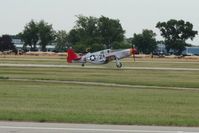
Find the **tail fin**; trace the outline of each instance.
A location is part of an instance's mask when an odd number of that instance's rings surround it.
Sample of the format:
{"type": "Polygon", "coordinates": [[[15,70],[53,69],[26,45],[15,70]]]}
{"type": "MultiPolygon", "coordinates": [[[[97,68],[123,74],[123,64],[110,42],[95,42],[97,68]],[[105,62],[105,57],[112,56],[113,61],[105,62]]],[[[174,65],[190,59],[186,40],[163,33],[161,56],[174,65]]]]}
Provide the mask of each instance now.
{"type": "Polygon", "coordinates": [[[80,57],[75,53],[73,49],[68,49],[67,52],[68,56],[67,57],[67,61],[68,63],[72,63],[73,60],[77,60],[81,58],[82,57],[80,57]]]}

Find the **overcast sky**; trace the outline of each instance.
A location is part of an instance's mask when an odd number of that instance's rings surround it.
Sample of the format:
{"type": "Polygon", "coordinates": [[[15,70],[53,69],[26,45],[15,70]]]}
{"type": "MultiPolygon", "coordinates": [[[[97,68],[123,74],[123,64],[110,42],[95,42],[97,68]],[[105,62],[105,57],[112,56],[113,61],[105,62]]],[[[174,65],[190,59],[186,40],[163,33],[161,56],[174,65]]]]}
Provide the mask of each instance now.
{"type": "MultiPolygon", "coordinates": [[[[1,5],[0,10],[0,35],[5,34],[16,34],[22,31],[25,25],[32,19],[38,21],[42,19],[49,23],[49,24],[53,24],[53,28],[56,30],[66,30],[67,32],[71,30],[75,24],[76,17],[74,16],[81,14],[87,16],[101,17],[101,15],[115,19],[119,19],[123,27],[126,32],[126,37],[132,37],[134,33],[141,33],[143,29],[150,29],[157,33],[158,37],[156,38],[161,39],[159,35],[159,30],[154,27],[158,21],[167,21],[170,19],[182,19],[191,22],[194,26],[194,30],[199,31],[199,0],[0,0],[1,5]]],[[[195,45],[199,45],[199,35],[191,43],[195,45]]]]}

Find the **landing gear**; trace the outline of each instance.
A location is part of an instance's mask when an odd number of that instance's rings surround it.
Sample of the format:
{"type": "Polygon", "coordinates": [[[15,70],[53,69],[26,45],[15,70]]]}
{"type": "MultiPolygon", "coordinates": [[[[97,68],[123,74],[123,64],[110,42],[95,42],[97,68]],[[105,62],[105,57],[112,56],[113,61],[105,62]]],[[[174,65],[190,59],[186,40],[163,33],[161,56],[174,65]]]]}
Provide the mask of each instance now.
{"type": "Polygon", "coordinates": [[[83,63],[80,65],[83,67],[86,65],[83,63]]]}
{"type": "Polygon", "coordinates": [[[118,68],[121,68],[122,67],[122,63],[120,62],[116,64],[117,69],[118,68]]]}
{"type": "Polygon", "coordinates": [[[121,68],[122,67],[122,63],[119,61],[120,60],[116,58],[116,66],[117,68],[121,68]]]}

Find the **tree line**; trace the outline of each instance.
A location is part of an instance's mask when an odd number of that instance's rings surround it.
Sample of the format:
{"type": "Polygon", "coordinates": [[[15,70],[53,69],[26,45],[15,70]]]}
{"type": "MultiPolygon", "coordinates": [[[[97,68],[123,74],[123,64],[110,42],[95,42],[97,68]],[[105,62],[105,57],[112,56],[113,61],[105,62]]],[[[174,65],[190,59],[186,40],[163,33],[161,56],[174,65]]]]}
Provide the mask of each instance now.
{"type": "MultiPolygon", "coordinates": [[[[23,31],[16,35],[23,40],[25,46],[30,46],[32,51],[36,50],[36,45],[41,45],[42,51],[46,51],[46,46],[55,42],[56,46],[56,51],[65,51],[67,47],[72,47],[78,52],[95,51],[105,49],[107,48],[118,49],[133,47],[136,47],[140,53],[148,54],[152,53],[156,50],[158,42],[156,39],[156,34],[152,30],[146,29],[143,30],[142,33],[136,34],[136,33],[130,38],[125,38],[125,31],[122,26],[118,19],[112,19],[104,16],[98,17],[100,18],[89,16],[90,17],[78,15],[74,27],[68,33],[64,30],[58,31],[57,32],[53,29],[52,25],[42,20],[38,22],[32,20],[25,26],[23,31]]],[[[193,26],[190,22],[186,22],[183,20],[178,20],[172,19],[166,22],[158,22],[155,27],[160,30],[161,36],[165,39],[161,41],[165,44],[168,53],[171,49],[175,52],[174,53],[180,55],[186,46],[191,46],[186,41],[189,39],[193,40],[198,33],[198,31],[193,30],[193,26]]],[[[1,49],[1,43],[0,45],[0,51],[1,49]]]]}

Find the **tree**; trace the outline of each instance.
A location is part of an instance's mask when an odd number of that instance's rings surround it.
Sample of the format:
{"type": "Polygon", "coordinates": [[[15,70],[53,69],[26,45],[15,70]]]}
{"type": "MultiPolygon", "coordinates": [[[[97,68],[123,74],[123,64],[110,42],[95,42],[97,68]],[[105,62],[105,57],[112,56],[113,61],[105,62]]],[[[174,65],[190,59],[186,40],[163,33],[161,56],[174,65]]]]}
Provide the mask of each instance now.
{"type": "Polygon", "coordinates": [[[36,46],[37,44],[41,45],[42,49],[42,51],[46,51],[46,45],[48,45],[54,38],[54,33],[55,33],[52,27],[52,25],[50,25],[42,20],[39,23],[34,21],[35,20],[31,20],[25,27],[23,31],[24,32],[19,33],[19,37],[23,40],[25,44],[24,44],[25,46],[29,45],[31,48],[31,50],[35,51],[37,50],[36,46]]]}
{"type": "Polygon", "coordinates": [[[58,31],[55,36],[56,47],[54,48],[58,51],[62,51],[61,52],[65,51],[68,46],[69,48],[68,39],[68,35],[66,31],[62,30],[60,31],[58,31]]]}
{"type": "Polygon", "coordinates": [[[174,50],[174,53],[180,55],[187,45],[188,46],[190,45],[186,43],[186,40],[190,39],[193,40],[194,38],[198,33],[198,32],[193,30],[193,26],[190,22],[186,22],[182,20],[176,20],[172,19],[166,22],[158,22],[156,26],[160,31],[161,32],[161,36],[165,39],[165,43],[167,51],[168,51],[169,53],[170,49],[174,50]]]}
{"type": "Polygon", "coordinates": [[[102,16],[100,18],[92,17],[87,17],[80,15],[76,17],[78,18],[78,19],[75,26],[69,33],[68,37],[68,41],[73,47],[74,48],[78,48],[75,50],[86,48],[90,48],[92,52],[93,51],[101,50],[105,48],[112,48],[117,47],[113,45],[118,45],[118,47],[120,46],[120,42],[122,42],[124,38],[124,30],[123,30],[121,25],[119,22],[119,20],[110,19],[106,17],[102,16]]]}
{"type": "Polygon", "coordinates": [[[132,39],[132,45],[133,45],[137,48],[139,52],[141,52],[145,54],[148,54],[154,52],[154,50],[155,50],[157,46],[156,39],[155,40],[156,35],[152,30],[148,30],[147,29],[143,30],[142,34],[134,34],[134,37],[132,39]]]}
{"type": "Polygon", "coordinates": [[[25,27],[23,31],[21,33],[20,32],[18,36],[24,41],[24,45],[26,46],[28,45],[32,48],[30,49],[34,51],[36,50],[36,46],[39,39],[38,32],[38,25],[35,21],[34,23],[34,20],[31,20],[25,27]]]}
{"type": "Polygon", "coordinates": [[[100,35],[102,40],[101,41],[107,48],[118,47],[113,45],[115,44],[115,45],[119,44],[115,42],[122,42],[124,39],[124,34],[125,32],[122,27],[119,20],[111,19],[107,17],[101,16],[99,19],[98,25],[99,29],[99,33],[100,35]]]}
{"type": "Polygon", "coordinates": [[[8,35],[2,35],[4,36],[0,37],[0,51],[4,51],[11,50],[16,51],[16,49],[13,43],[12,44],[12,40],[10,36],[8,35]]]}
{"type": "Polygon", "coordinates": [[[52,27],[52,25],[50,25],[46,22],[42,20],[38,23],[38,30],[39,28],[38,32],[38,36],[40,41],[39,43],[41,47],[42,51],[46,51],[46,45],[50,44],[54,39],[55,37],[55,32],[52,27]]]}
{"type": "Polygon", "coordinates": [[[124,38],[123,41],[117,42],[118,41],[113,42],[113,46],[112,44],[113,47],[111,48],[116,49],[126,49],[132,47],[132,40],[128,38],[124,38]]]}
{"type": "Polygon", "coordinates": [[[81,42],[85,42],[89,45],[93,45],[91,44],[96,43],[96,38],[98,33],[97,28],[98,30],[97,25],[97,23],[98,19],[94,17],[87,17],[81,15],[77,16],[78,20],[76,21],[76,25],[75,28],[79,35],[79,38],[81,42]]]}

